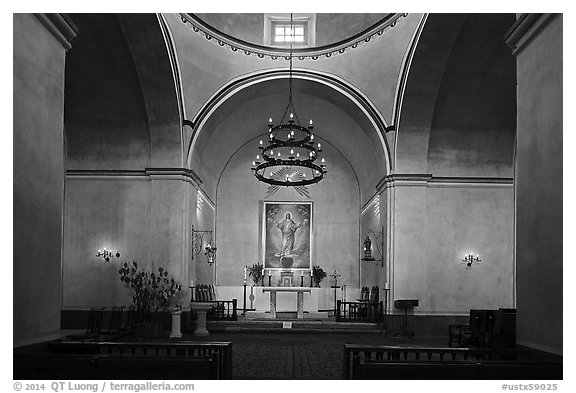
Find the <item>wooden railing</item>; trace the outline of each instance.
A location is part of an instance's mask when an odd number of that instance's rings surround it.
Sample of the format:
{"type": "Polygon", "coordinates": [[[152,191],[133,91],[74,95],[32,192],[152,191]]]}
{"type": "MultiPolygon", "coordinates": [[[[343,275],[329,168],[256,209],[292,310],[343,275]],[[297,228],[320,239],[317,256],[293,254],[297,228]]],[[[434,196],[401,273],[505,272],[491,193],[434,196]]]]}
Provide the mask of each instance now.
{"type": "Polygon", "coordinates": [[[209,311],[208,310],[207,317],[208,320],[226,320],[237,321],[237,299],[233,299],[229,301],[222,301],[220,300],[216,301],[216,306],[209,311]]]}
{"type": "Polygon", "coordinates": [[[159,357],[164,358],[173,357],[192,358],[213,359],[216,364],[217,372],[217,379],[232,379],[232,343],[228,342],[188,342],[166,343],[142,343],[120,342],[55,342],[50,344],[49,348],[53,353],[64,354],[87,355],[99,355],[133,357],[159,357]]]}
{"type": "Polygon", "coordinates": [[[344,344],[344,379],[522,379],[522,375],[530,379],[562,379],[562,362],[539,362],[530,358],[529,352],[510,349],[460,348],[422,348],[344,344]]]}
{"type": "Polygon", "coordinates": [[[237,321],[237,299],[227,300],[217,300],[215,290],[213,285],[201,284],[191,288],[193,294],[191,302],[215,302],[216,304],[212,309],[207,312],[207,320],[226,320],[237,321]]]}
{"type": "Polygon", "coordinates": [[[383,316],[383,301],[373,303],[369,302],[346,302],[339,300],[337,301],[336,318],[336,322],[367,322],[378,323],[382,322],[383,316]]]}

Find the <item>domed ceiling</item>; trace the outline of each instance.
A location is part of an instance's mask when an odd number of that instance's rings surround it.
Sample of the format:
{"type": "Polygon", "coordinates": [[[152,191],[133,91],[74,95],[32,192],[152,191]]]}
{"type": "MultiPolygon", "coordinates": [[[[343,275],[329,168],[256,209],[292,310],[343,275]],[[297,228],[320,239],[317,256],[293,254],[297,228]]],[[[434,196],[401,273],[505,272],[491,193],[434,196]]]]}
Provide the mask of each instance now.
{"type": "MultiPolygon", "coordinates": [[[[329,56],[336,52],[342,53],[351,47],[355,48],[360,43],[370,41],[373,36],[383,34],[386,29],[395,26],[396,22],[408,14],[388,13],[362,14],[314,13],[300,14],[292,14],[294,26],[300,23],[306,26],[302,37],[306,37],[306,44],[294,44],[293,53],[300,57],[311,57],[316,58],[323,55],[329,56]]],[[[208,39],[214,38],[221,46],[227,45],[236,50],[241,50],[247,54],[254,53],[260,56],[286,56],[290,49],[288,44],[276,43],[271,43],[275,22],[285,26],[290,22],[291,14],[282,13],[218,14],[213,13],[205,14],[181,14],[182,21],[191,24],[195,31],[203,33],[208,39]]]]}
{"type": "MultiPolygon", "coordinates": [[[[332,45],[349,39],[384,21],[391,14],[349,14],[319,13],[317,14],[294,14],[294,18],[304,15],[308,17],[315,16],[316,20],[316,43],[313,47],[320,47],[332,45]]],[[[227,35],[255,45],[264,45],[263,30],[266,16],[290,18],[290,14],[258,14],[254,13],[240,14],[220,14],[210,13],[202,14],[198,13],[194,15],[210,27],[227,35]]]]}

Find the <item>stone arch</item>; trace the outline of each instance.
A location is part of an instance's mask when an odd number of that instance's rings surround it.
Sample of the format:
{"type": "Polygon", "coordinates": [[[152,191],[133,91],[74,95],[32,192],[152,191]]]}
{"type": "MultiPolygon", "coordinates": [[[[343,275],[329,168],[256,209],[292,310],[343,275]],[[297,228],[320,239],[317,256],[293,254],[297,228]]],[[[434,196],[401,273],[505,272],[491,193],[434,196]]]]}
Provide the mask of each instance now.
{"type": "MultiPolygon", "coordinates": [[[[333,75],[316,71],[297,69],[292,72],[292,78],[317,83],[327,87],[339,95],[344,97],[362,113],[377,133],[381,147],[386,170],[386,175],[390,173],[391,167],[390,148],[386,136],[386,132],[389,128],[384,118],[377,109],[364,94],[347,82],[333,75]]],[[[245,89],[267,81],[289,78],[289,71],[285,69],[273,69],[254,73],[242,76],[231,81],[218,90],[206,103],[195,117],[191,124],[194,131],[189,143],[187,161],[189,170],[197,140],[202,133],[206,121],[218,108],[224,102],[245,89]]]]}

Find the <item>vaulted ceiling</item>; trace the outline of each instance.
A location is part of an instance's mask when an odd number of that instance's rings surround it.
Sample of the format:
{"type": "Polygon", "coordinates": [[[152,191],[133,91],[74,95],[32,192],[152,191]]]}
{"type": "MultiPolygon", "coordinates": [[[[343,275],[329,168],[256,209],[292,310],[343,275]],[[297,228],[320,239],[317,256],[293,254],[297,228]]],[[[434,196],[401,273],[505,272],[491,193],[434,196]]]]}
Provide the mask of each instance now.
{"type": "MultiPolygon", "coordinates": [[[[503,35],[514,20],[514,15],[494,14],[474,15],[410,14],[397,20],[394,26],[355,47],[329,56],[295,59],[294,101],[301,119],[314,119],[318,135],[342,154],[356,173],[364,203],[373,195],[377,183],[393,169],[398,173],[431,173],[437,176],[511,176],[515,120],[515,61],[503,43],[503,35]]],[[[218,177],[231,156],[246,143],[264,134],[268,117],[279,118],[287,105],[287,60],[236,51],[192,29],[178,14],[97,15],[80,14],[71,16],[79,27],[79,34],[67,56],[65,126],[69,169],[103,169],[130,170],[151,167],[191,167],[203,180],[206,194],[214,196],[218,177]]],[[[231,15],[197,15],[227,34],[245,40],[256,36],[253,20],[264,14],[231,15]]],[[[363,30],[385,15],[333,15],[334,20],[318,14],[318,22],[332,20],[346,26],[345,33],[327,33],[334,42],[363,30]]]]}

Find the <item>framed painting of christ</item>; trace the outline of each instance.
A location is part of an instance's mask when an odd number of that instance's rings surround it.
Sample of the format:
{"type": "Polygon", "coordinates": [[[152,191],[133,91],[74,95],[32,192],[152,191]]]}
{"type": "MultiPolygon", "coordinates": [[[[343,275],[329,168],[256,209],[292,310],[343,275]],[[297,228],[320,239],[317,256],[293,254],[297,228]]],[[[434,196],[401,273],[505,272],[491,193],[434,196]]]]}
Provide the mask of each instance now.
{"type": "Polygon", "coordinates": [[[311,254],[312,238],[313,202],[270,202],[264,201],[263,205],[262,220],[263,218],[262,233],[263,264],[265,269],[276,269],[280,270],[293,269],[302,269],[309,270],[312,266],[311,254]]]}

